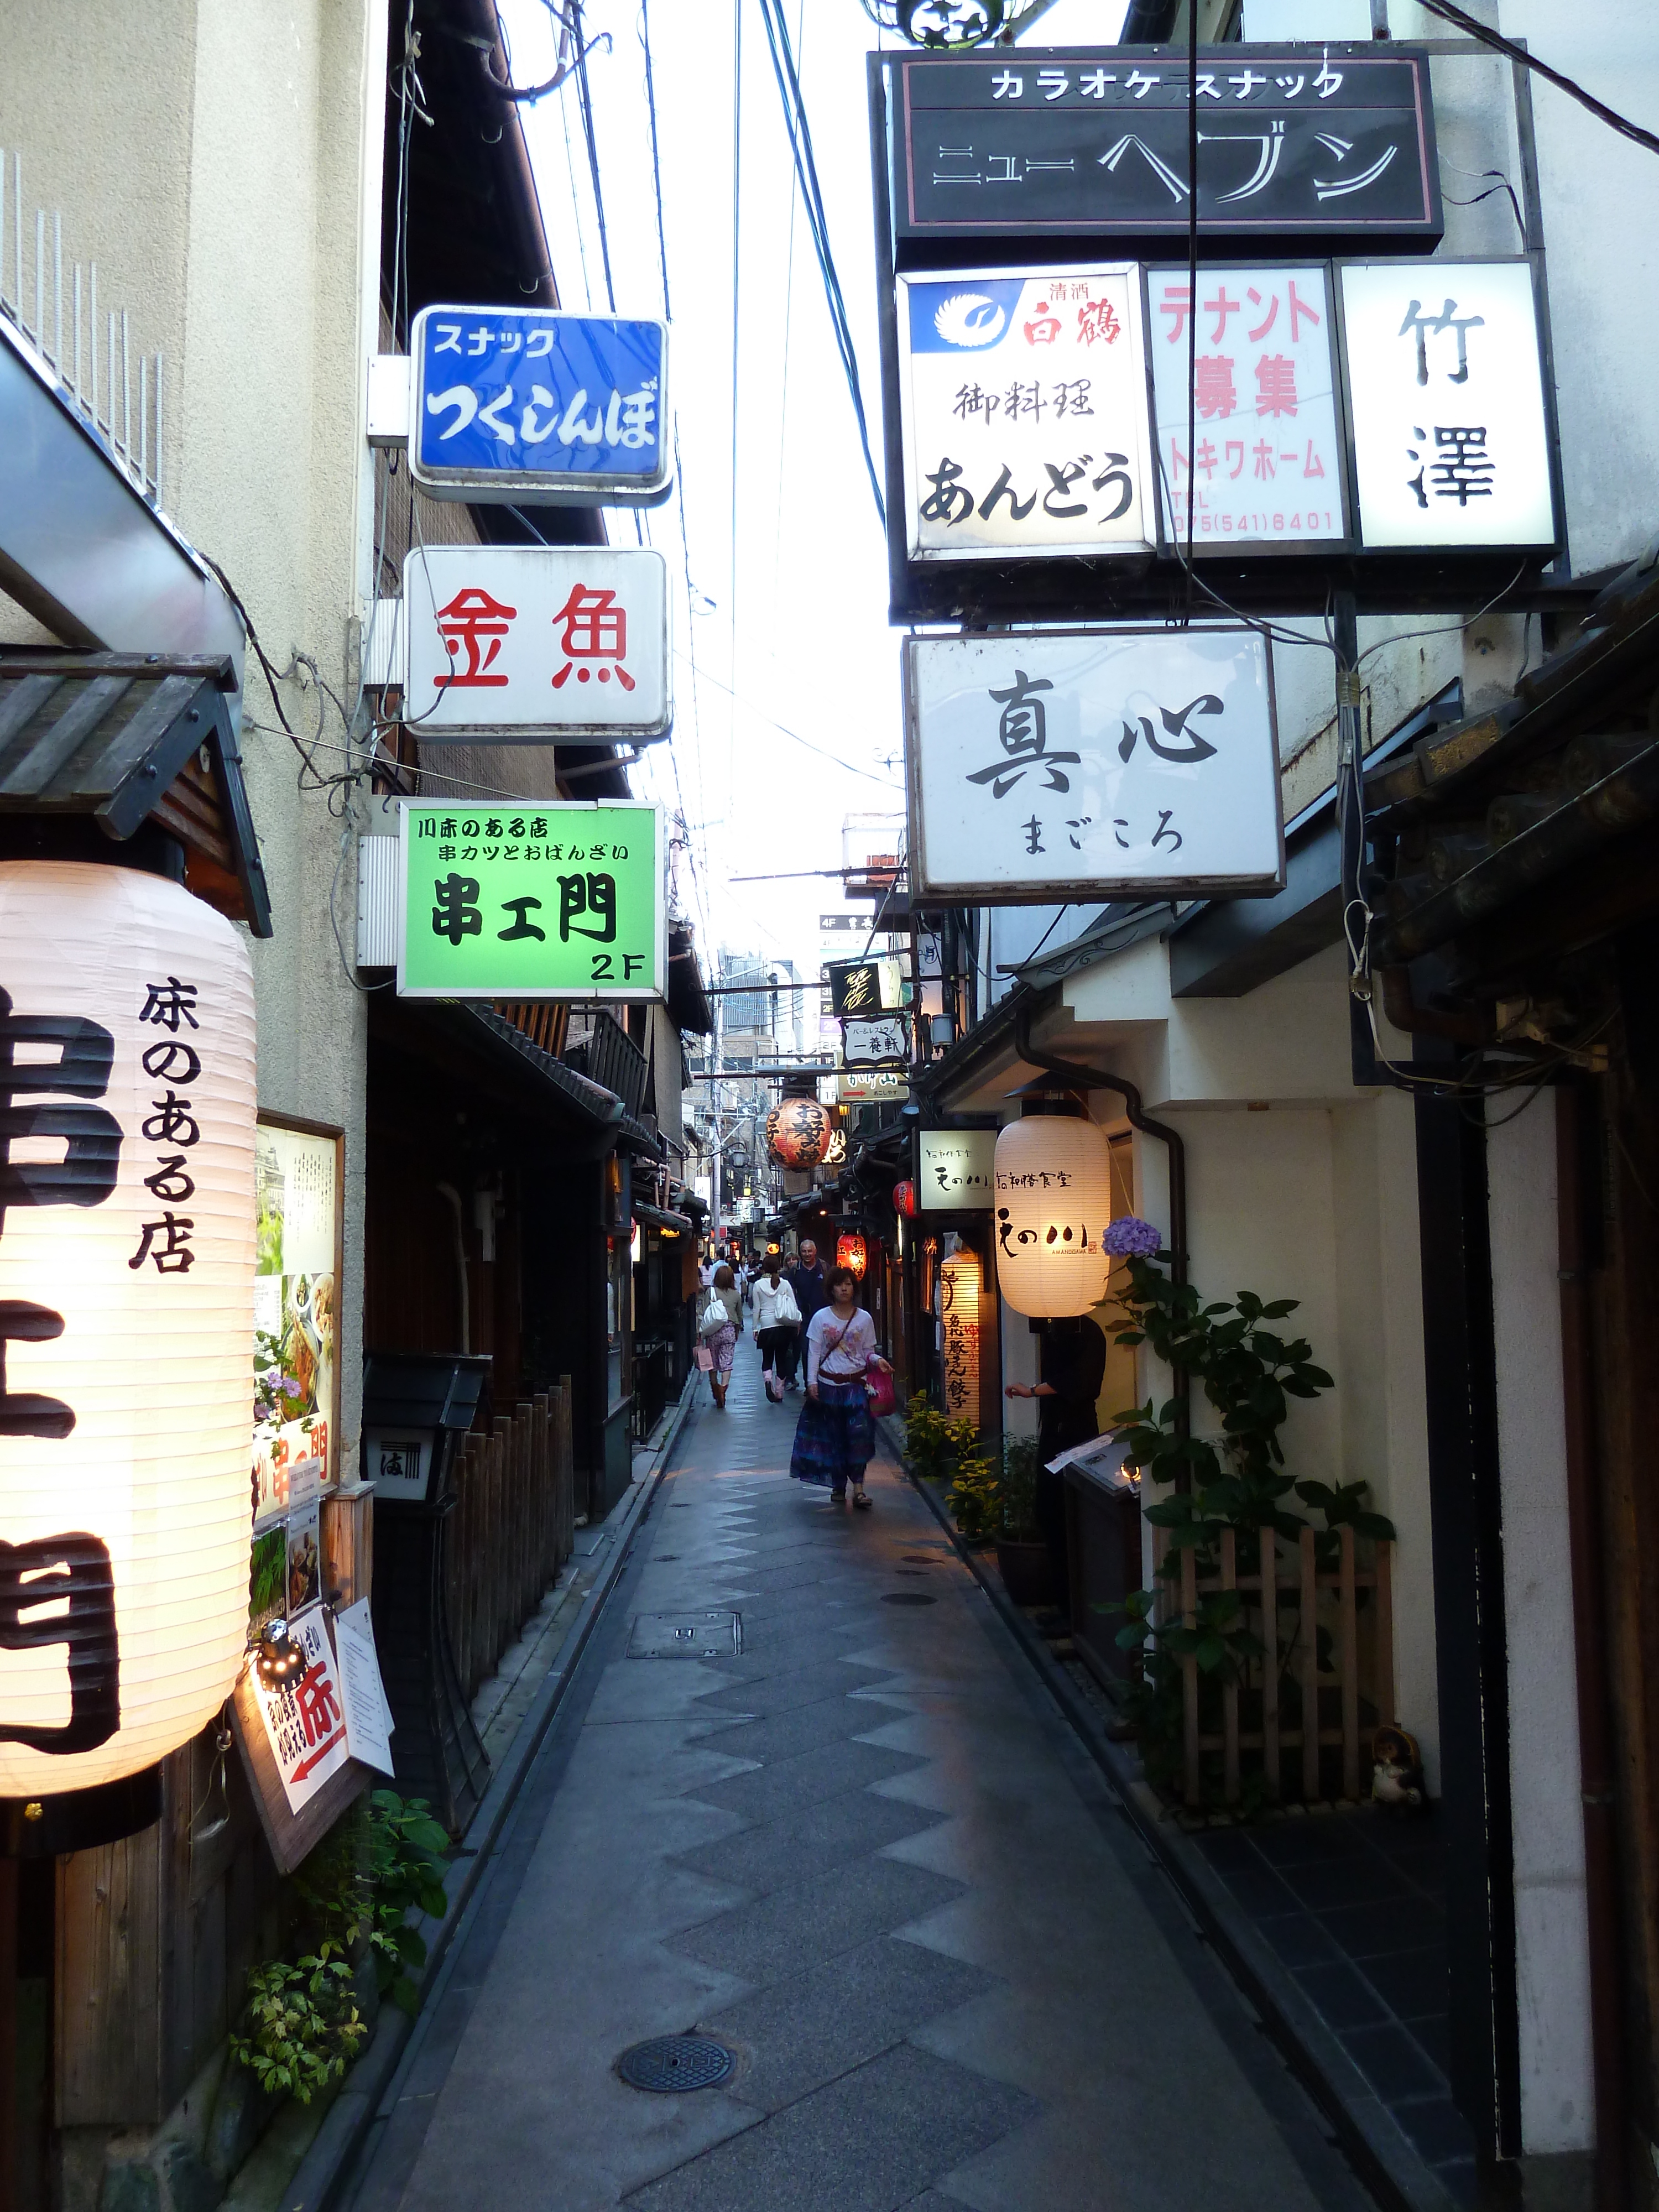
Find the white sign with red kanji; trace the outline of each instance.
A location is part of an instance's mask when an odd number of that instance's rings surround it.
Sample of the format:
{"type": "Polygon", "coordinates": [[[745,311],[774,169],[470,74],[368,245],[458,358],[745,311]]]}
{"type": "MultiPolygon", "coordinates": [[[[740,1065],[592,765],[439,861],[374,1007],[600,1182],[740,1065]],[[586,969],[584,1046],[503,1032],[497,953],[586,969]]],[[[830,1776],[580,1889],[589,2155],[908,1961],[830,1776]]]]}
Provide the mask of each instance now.
{"type": "Polygon", "coordinates": [[[290,1812],[297,1814],[350,1756],[343,1691],[321,1602],[294,1616],[288,1624],[290,1637],[301,1650],[303,1663],[300,1673],[286,1684],[270,1687],[261,1680],[256,1665],[251,1675],[261,1714],[290,1812]]]}
{"type": "Polygon", "coordinates": [[[1359,534],[1365,547],[1381,549],[1548,548],[1557,543],[1550,439],[1531,265],[1519,258],[1485,263],[1436,260],[1340,264],[1343,337],[1353,439],[1359,534]]]}
{"type": "Polygon", "coordinates": [[[1155,536],[1149,485],[1148,420],[1139,267],[1128,264],[1022,272],[973,270],[896,280],[908,557],[919,562],[1112,554],[1146,550],[1155,536]]]}
{"type": "Polygon", "coordinates": [[[666,569],[662,555],[648,549],[442,546],[411,551],[404,566],[407,659],[404,718],[422,742],[487,735],[495,742],[530,742],[578,734],[643,738],[661,735],[671,724],[666,569]]]}
{"type": "Polygon", "coordinates": [[[1190,489],[1194,556],[1238,549],[1288,548],[1345,539],[1344,460],[1335,381],[1333,319],[1327,270],[1319,264],[1293,267],[1200,267],[1195,325],[1188,268],[1152,268],[1147,271],[1148,347],[1153,368],[1158,484],[1164,534],[1184,553],[1190,489]],[[1189,470],[1189,401],[1195,459],[1189,470]]]}

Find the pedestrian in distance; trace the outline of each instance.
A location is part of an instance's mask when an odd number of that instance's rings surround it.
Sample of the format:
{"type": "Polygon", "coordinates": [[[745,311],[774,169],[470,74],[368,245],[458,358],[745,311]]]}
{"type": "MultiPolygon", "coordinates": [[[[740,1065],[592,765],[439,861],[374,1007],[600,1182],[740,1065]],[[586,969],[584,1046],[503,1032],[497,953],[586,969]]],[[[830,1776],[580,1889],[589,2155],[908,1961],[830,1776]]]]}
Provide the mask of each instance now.
{"type": "Polygon", "coordinates": [[[724,1261],[714,1269],[713,1282],[706,1296],[699,1322],[699,1334],[711,1358],[710,1378],[714,1406],[724,1411],[734,1359],[736,1343],[743,1327],[740,1300],[731,1267],[724,1261]]]}
{"type": "MultiPolygon", "coordinates": [[[[800,1330],[806,1331],[816,1314],[827,1304],[829,1295],[823,1270],[814,1241],[805,1238],[799,1245],[797,1264],[787,1271],[787,1279],[793,1293],[800,1317],[800,1330]]],[[[786,1353],[787,1365],[783,1371],[786,1386],[792,1389],[798,1388],[798,1357],[803,1337],[799,1335],[786,1353]]]]}
{"type": "Polygon", "coordinates": [[[785,1392],[781,1358],[787,1351],[793,1373],[801,1318],[793,1286],[781,1274],[782,1255],[775,1247],[766,1255],[763,1272],[758,1278],[754,1289],[754,1313],[756,1337],[763,1361],[763,1383],[769,1401],[781,1402],[785,1392]]]}
{"type": "Polygon", "coordinates": [[[859,1303],[858,1280],[849,1267],[836,1267],[827,1277],[828,1302],[813,1315],[806,1328],[808,1365],[806,1401],[801,1410],[792,1453],[791,1476],[797,1480],[830,1488],[832,1503],[844,1501],[850,1484],[854,1508],[867,1509],[871,1504],[864,1487],[865,1469],[874,1449],[873,1428],[865,1379],[867,1370],[892,1371],[877,1349],[874,1322],[859,1303]]]}

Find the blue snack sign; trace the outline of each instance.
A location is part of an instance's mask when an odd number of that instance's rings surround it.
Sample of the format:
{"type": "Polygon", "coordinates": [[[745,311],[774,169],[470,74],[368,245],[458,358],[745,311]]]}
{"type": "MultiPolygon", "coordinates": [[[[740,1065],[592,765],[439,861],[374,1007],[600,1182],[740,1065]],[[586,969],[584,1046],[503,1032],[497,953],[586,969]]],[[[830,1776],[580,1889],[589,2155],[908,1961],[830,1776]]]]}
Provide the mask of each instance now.
{"type": "Polygon", "coordinates": [[[510,503],[529,496],[549,504],[653,504],[666,495],[672,474],[665,408],[667,330],[662,320],[580,315],[550,310],[433,306],[416,315],[412,336],[413,384],[410,445],[414,480],[434,498],[510,503]]]}

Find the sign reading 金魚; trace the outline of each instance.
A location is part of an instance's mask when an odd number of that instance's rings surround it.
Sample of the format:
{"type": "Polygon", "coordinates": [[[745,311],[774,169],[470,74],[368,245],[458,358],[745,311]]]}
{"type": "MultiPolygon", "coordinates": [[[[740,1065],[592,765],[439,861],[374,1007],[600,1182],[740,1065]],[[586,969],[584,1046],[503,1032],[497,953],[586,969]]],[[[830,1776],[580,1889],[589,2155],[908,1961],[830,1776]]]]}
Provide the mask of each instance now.
{"type": "Polygon", "coordinates": [[[1282,884],[1284,858],[1271,664],[1259,630],[1219,623],[1176,632],[1159,629],[907,637],[903,650],[912,897],[1000,904],[1133,896],[1269,893],[1282,884]]]}
{"type": "MultiPolygon", "coordinates": [[[[1146,239],[1186,232],[1189,220],[1188,70],[1186,54],[1134,47],[1014,52],[947,58],[900,55],[887,60],[893,230],[901,248],[977,237],[1146,239]]],[[[1430,250],[1443,234],[1427,54],[1408,47],[1323,44],[1279,46],[1230,45],[1200,51],[1198,76],[1198,207],[1206,235],[1249,238],[1366,237],[1405,250],[1430,250]]]]}
{"type": "Polygon", "coordinates": [[[661,811],[648,801],[484,805],[407,802],[400,813],[398,988],[400,995],[457,999],[616,999],[643,1001],[663,996],[665,986],[665,855],[661,811]]]}
{"type": "Polygon", "coordinates": [[[417,314],[412,332],[413,380],[410,452],[414,480],[434,497],[512,503],[527,497],[549,504],[653,503],[666,495],[672,471],[665,398],[666,327],[661,321],[487,307],[435,306],[417,314]]]}
{"type": "Polygon", "coordinates": [[[1318,263],[1295,266],[1200,265],[1195,331],[1192,327],[1192,287],[1186,265],[1147,270],[1147,348],[1153,370],[1157,480],[1163,536],[1184,553],[1189,487],[1193,489],[1194,553],[1297,549],[1347,539],[1346,474],[1335,367],[1335,331],[1327,267],[1318,263]],[[1194,432],[1189,471],[1189,351],[1194,432]]]}
{"type": "Polygon", "coordinates": [[[649,738],[667,730],[672,716],[668,667],[666,569],[662,556],[648,549],[451,546],[412,550],[404,566],[404,611],[407,635],[406,720],[424,744],[488,732],[493,742],[536,742],[553,735],[583,733],[649,738]]]}
{"type": "Polygon", "coordinates": [[[994,1201],[996,1129],[921,1129],[919,1133],[919,1170],[916,1182],[917,1204],[922,1212],[990,1209],[994,1201]]]}
{"type": "Polygon", "coordinates": [[[969,271],[897,279],[901,402],[910,559],[921,562],[1143,551],[1155,532],[1148,492],[1147,413],[1139,269],[1127,264],[1027,272],[969,271]]]}
{"type": "Polygon", "coordinates": [[[1532,266],[1518,259],[1489,262],[1344,263],[1339,265],[1344,355],[1353,439],[1358,530],[1367,549],[1457,550],[1491,548],[1552,548],[1557,542],[1551,447],[1532,266]]]}

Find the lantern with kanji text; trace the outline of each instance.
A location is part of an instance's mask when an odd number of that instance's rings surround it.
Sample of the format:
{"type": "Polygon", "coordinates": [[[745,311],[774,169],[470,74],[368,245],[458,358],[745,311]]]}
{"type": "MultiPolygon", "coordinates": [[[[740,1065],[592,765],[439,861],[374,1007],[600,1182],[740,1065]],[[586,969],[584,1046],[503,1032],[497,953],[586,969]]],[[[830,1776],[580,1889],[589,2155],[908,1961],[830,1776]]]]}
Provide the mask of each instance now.
{"type": "Polygon", "coordinates": [[[917,1202],[915,1184],[908,1179],[896,1183],[892,1194],[895,1209],[901,1217],[907,1219],[915,1219],[917,1211],[917,1202]]]}
{"type": "Polygon", "coordinates": [[[1102,1240],[1110,1220],[1109,1148],[1104,1134],[1092,1121],[1066,1115],[1037,1115],[1008,1124],[998,1134],[994,1157],[994,1221],[998,1277],[1001,1294],[1014,1310],[1032,1317],[1055,1317],[1085,1314],[1103,1300],[1111,1261],[1102,1240]]]}
{"type": "Polygon", "coordinates": [[[833,1125],[830,1112],[813,1097],[783,1097],[769,1113],[763,1127],[770,1156],[783,1167],[798,1171],[810,1170],[822,1163],[829,1148],[833,1125]]]}
{"type": "Polygon", "coordinates": [[[868,1253],[865,1237],[859,1232],[847,1232],[839,1236],[836,1247],[836,1263],[838,1267],[850,1268],[855,1277],[862,1280],[868,1264],[868,1253]]]}

